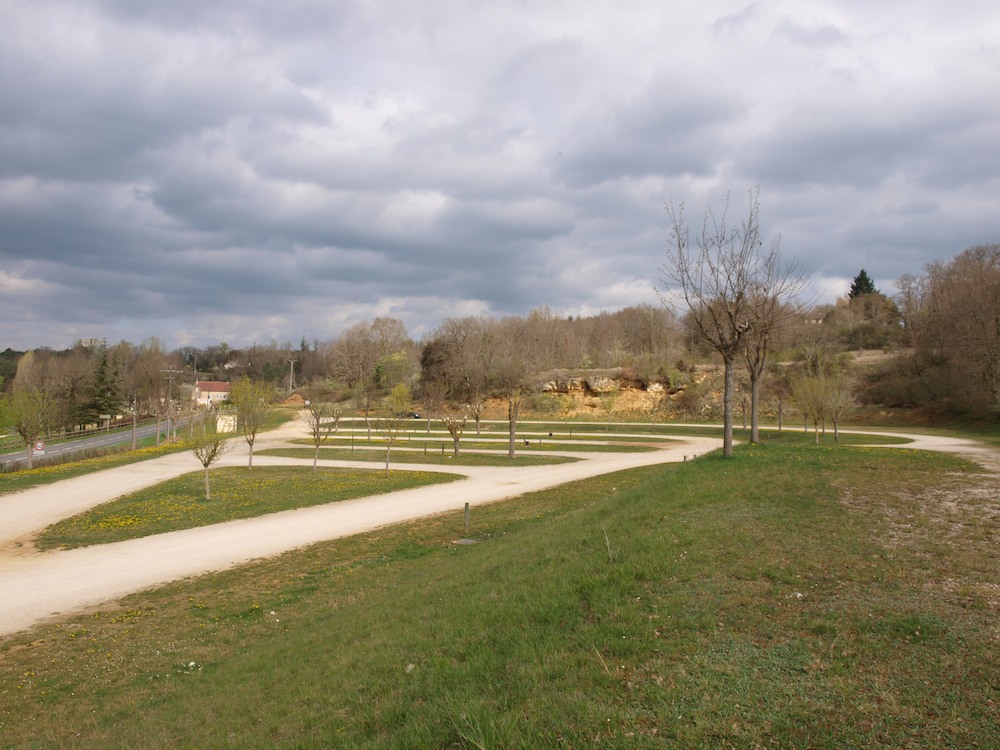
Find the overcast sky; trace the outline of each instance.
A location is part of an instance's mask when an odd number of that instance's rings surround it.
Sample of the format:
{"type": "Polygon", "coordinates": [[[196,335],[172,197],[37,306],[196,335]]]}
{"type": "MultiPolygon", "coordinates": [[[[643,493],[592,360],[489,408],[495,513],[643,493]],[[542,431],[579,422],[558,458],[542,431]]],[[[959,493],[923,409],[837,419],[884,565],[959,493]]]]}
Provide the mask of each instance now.
{"type": "Polygon", "coordinates": [[[747,190],[759,185],[762,227],[812,279],[815,300],[831,303],[863,266],[887,294],[896,278],[976,244],[1000,242],[1000,4],[993,0],[770,0],[766,3],[602,0],[170,0],[0,0],[0,348],[66,347],[78,338],[139,341],[154,334],[173,347],[334,339],[349,324],[383,315],[398,318],[417,339],[451,316],[524,314],[541,305],[572,316],[654,302],[669,231],[665,203],[684,203],[693,224],[731,193],[733,214],[745,213],[747,190]]]}

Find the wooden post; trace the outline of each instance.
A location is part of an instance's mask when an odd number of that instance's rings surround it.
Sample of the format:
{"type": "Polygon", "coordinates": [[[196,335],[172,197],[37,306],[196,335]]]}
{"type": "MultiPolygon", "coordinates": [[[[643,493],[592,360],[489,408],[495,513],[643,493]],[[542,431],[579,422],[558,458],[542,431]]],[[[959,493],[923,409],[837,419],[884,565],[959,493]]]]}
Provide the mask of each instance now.
{"type": "Polygon", "coordinates": [[[469,502],[466,502],[464,506],[464,530],[466,535],[470,534],[469,533],[470,527],[470,507],[469,502]]]}

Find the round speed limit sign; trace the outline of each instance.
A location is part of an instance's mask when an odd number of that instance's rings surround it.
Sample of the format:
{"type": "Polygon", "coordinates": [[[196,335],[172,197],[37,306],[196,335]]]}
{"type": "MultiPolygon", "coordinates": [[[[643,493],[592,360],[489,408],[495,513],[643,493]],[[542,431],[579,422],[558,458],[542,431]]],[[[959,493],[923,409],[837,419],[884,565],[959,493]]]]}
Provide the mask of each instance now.
{"type": "Polygon", "coordinates": [[[34,444],[34,450],[37,451],[44,451],[45,445],[46,444],[42,441],[36,441],[34,444]]]}

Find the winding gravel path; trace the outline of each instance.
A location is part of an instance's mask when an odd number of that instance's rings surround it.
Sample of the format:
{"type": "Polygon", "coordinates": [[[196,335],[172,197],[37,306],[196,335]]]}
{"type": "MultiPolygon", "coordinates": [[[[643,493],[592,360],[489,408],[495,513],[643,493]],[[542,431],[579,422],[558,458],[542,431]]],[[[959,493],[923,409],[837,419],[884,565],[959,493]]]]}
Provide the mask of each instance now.
{"type": "MultiPolygon", "coordinates": [[[[639,466],[680,461],[719,448],[721,439],[682,437],[649,453],[572,453],[582,461],[564,464],[518,467],[433,467],[403,464],[404,453],[396,452],[393,467],[444,471],[466,475],[464,480],[279,513],[115,543],[65,551],[36,552],[31,542],[34,535],[54,522],[125,494],[199,468],[193,458],[186,452],[104,471],[0,497],[0,636],[21,631],[49,617],[69,614],[160,584],[283,553],[299,547],[429,515],[498,501],[572,481],[639,466]]],[[[960,453],[994,470],[1000,470],[996,451],[969,440],[893,432],[878,433],[901,438],[899,447],[960,453]]],[[[297,420],[258,438],[257,450],[278,446],[308,435],[303,423],[297,420]]],[[[311,465],[311,461],[255,455],[254,465],[311,465]]],[[[240,465],[246,463],[247,447],[243,441],[217,465],[240,465]]],[[[370,462],[320,461],[323,466],[371,467],[370,462]]]]}
{"type": "MultiPolygon", "coordinates": [[[[717,449],[722,441],[712,438],[681,438],[656,451],[637,453],[572,453],[582,461],[564,464],[520,467],[433,467],[403,464],[405,454],[397,451],[392,467],[443,471],[465,475],[465,480],[273,514],[109,544],[70,550],[37,552],[30,539],[48,525],[124,494],[200,468],[190,454],[185,452],[67,480],[0,497],[0,635],[12,634],[52,616],[66,615],[164,583],[283,553],[292,549],[430,515],[498,501],[576,480],[634,467],[682,460],[717,449]]],[[[304,425],[297,420],[258,438],[256,450],[278,446],[307,435],[304,425]]],[[[246,464],[247,444],[240,440],[236,449],[221,460],[217,466],[246,464]]],[[[254,465],[311,465],[311,461],[255,455],[254,465]]],[[[371,468],[372,464],[346,461],[320,461],[321,465],[371,468]]]]}

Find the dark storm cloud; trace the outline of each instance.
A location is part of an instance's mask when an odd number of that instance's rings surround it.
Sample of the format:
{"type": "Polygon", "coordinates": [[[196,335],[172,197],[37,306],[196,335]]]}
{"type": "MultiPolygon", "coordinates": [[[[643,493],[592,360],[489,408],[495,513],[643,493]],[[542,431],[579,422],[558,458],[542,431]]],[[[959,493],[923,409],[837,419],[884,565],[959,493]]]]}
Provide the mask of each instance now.
{"type": "Polygon", "coordinates": [[[610,180],[632,177],[691,175],[704,177],[714,171],[719,155],[718,147],[724,128],[742,111],[739,96],[729,92],[692,91],[685,81],[663,80],[655,82],[635,98],[616,107],[585,130],[585,135],[576,139],[568,139],[566,149],[554,158],[554,171],[571,183],[583,187],[610,180]]]}
{"type": "Polygon", "coordinates": [[[862,4],[853,0],[725,4],[719,9],[641,0],[625,10],[610,1],[488,4],[304,0],[288,6],[262,0],[138,3],[121,0],[0,2],[0,98],[0,346],[68,345],[77,337],[165,338],[170,344],[333,338],[347,324],[377,315],[400,317],[416,336],[456,314],[522,314],[540,305],[575,315],[652,301],[667,234],[664,202],[685,202],[692,220],[730,195],[735,211],[752,185],[761,185],[762,216],[827,297],[841,293],[860,266],[886,281],[973,244],[1000,240],[1000,107],[993,103],[1000,51],[984,41],[1000,33],[1000,11],[974,1],[960,19],[927,3],[862,4]]]}

